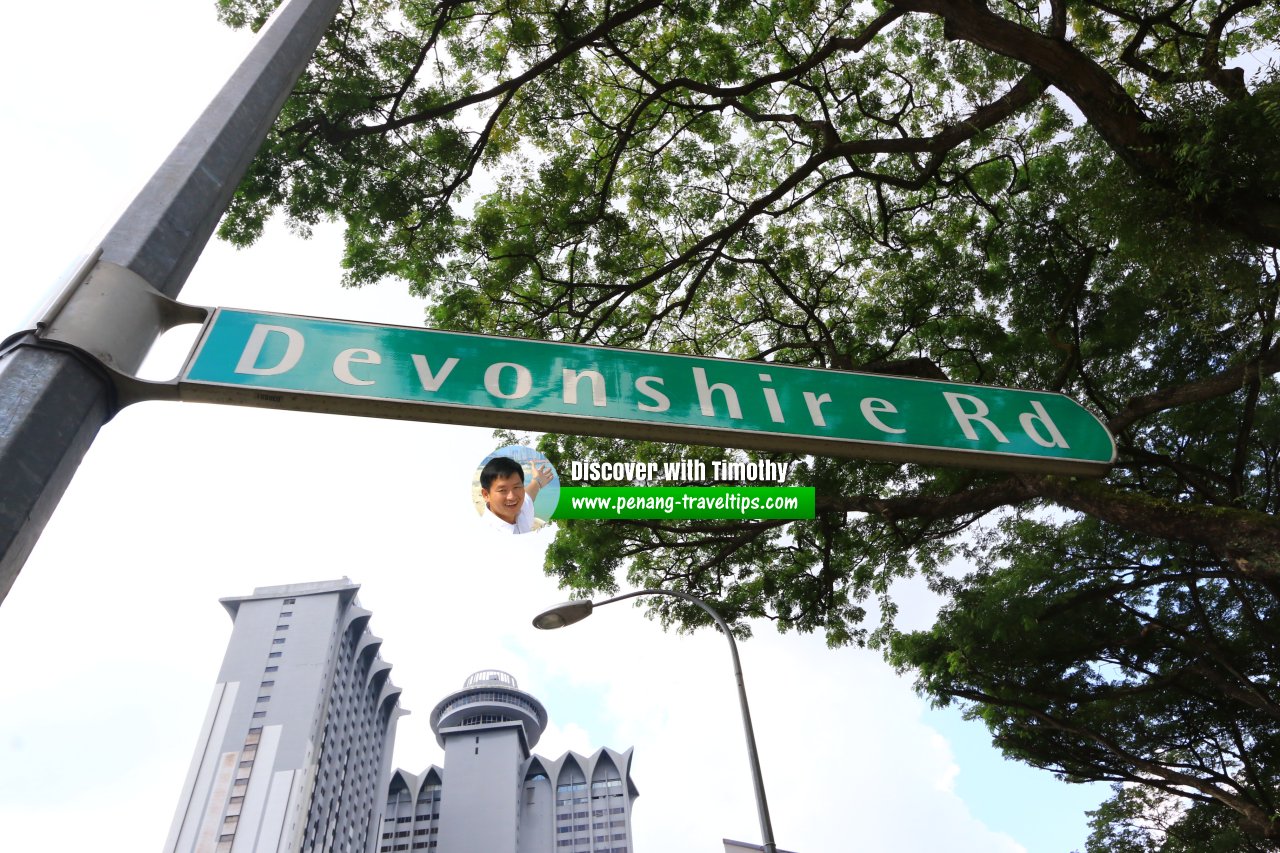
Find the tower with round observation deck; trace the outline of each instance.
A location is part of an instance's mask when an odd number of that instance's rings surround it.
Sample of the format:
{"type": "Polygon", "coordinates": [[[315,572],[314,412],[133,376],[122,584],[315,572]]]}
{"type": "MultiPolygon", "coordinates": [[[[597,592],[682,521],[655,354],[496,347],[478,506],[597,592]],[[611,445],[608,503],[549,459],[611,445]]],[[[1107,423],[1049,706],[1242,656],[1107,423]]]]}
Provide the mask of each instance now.
{"type": "Polygon", "coordinates": [[[432,850],[442,853],[632,853],[630,815],[637,792],[629,774],[632,751],[599,750],[588,756],[568,752],[555,760],[531,753],[547,727],[548,715],[540,700],[520,689],[514,677],[499,670],[483,670],[468,677],[463,686],[440,701],[430,714],[430,726],[444,752],[444,767],[431,766],[418,775],[397,769],[390,780],[379,853],[432,850]]]}
{"type": "Polygon", "coordinates": [[[521,767],[541,736],[548,719],[544,707],[536,698],[520,690],[513,676],[497,670],[485,670],[468,676],[462,689],[442,699],[431,713],[430,724],[438,742],[444,749],[449,782],[442,792],[440,834],[441,850],[516,851],[518,836],[518,810],[514,808],[515,794],[519,790],[521,767]]]}

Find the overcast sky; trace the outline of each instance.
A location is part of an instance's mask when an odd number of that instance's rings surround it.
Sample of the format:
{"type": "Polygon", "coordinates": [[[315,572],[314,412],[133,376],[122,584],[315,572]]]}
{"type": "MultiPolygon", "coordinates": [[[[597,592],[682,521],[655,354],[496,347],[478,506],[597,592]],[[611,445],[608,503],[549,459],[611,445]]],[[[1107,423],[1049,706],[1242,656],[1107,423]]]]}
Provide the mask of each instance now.
{"type": "MultiPolygon", "coordinates": [[[[395,763],[415,773],[442,759],[427,726],[431,707],[475,670],[505,668],[546,705],[552,720],[538,753],[635,747],[635,849],[641,853],[711,853],[724,837],[760,841],[728,653],[718,634],[668,635],[625,602],[602,609],[584,623],[550,634],[529,627],[535,612],[566,597],[540,569],[551,530],[505,540],[481,529],[467,495],[474,466],[496,446],[489,430],[153,401],[124,410],[102,431],[0,614],[0,842],[6,849],[80,853],[88,841],[95,853],[160,850],[232,624],[217,600],[262,586],[348,576],[358,584],[410,716],[401,719],[395,763]]],[[[1067,853],[1084,845],[1086,810],[1107,794],[1002,760],[979,725],[930,708],[871,651],[826,649],[818,637],[779,635],[763,623],[741,651],[778,843],[797,852],[1067,853]]],[[[0,151],[6,171],[0,218],[7,268],[0,294],[0,335],[19,328],[46,288],[102,233],[186,128],[247,48],[249,36],[220,28],[212,0],[70,0],[55,4],[22,3],[7,11],[9,39],[0,57],[0,151]]],[[[340,289],[337,226],[303,242],[278,225],[250,252],[211,243],[181,297],[186,302],[420,326],[423,306],[394,284],[358,292],[340,289]]],[[[149,370],[157,379],[175,373],[188,344],[167,340],[149,370]]],[[[907,586],[905,615],[923,625],[936,605],[923,590],[907,586]]]]}

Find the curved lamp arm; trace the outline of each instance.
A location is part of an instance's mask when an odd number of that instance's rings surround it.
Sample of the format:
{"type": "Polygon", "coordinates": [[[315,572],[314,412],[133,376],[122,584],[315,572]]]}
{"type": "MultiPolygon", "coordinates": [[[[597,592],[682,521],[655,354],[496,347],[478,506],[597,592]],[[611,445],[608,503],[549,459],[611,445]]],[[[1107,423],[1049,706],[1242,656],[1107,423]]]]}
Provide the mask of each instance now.
{"type": "Polygon", "coordinates": [[[555,629],[578,622],[590,615],[595,607],[646,595],[665,595],[679,598],[694,604],[710,615],[729,642],[743,723],[765,853],[776,853],[776,849],[751,718],[737,647],[730,628],[720,615],[703,600],[687,593],[664,589],[641,589],[596,602],[584,599],[568,601],[546,610],[533,619],[533,626],[542,629],[555,629]]]}

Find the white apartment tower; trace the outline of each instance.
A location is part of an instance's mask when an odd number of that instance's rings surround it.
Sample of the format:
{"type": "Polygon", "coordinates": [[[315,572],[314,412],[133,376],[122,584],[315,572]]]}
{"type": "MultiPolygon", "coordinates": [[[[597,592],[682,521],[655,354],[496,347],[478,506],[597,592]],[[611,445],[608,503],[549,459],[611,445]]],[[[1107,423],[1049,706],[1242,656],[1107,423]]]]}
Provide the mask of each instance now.
{"type": "Polygon", "coordinates": [[[359,586],[345,580],[258,588],[252,595],[220,600],[233,619],[233,630],[166,845],[164,853],[374,853],[378,846],[392,744],[399,715],[399,689],[389,681],[390,666],[378,656],[381,640],[368,630],[371,614],[355,600],[359,586]]]}
{"type": "Polygon", "coordinates": [[[433,766],[417,776],[399,769],[391,776],[378,853],[430,850],[440,853],[632,853],[630,819],[636,789],[630,778],[631,751],[598,750],[588,757],[571,752],[553,760],[532,753],[547,723],[547,713],[539,700],[519,689],[515,679],[504,671],[488,670],[470,675],[462,689],[447,696],[432,710],[430,724],[445,752],[444,768],[433,766]]]}

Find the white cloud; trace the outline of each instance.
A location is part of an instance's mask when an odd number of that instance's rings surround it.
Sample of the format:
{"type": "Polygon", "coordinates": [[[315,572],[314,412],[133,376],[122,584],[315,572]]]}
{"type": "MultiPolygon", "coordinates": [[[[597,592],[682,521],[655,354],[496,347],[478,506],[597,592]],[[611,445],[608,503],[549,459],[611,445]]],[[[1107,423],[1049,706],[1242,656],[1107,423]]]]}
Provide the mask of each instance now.
{"type": "MultiPolygon", "coordinates": [[[[976,822],[950,787],[957,767],[943,738],[921,722],[922,704],[874,654],[863,650],[829,651],[818,638],[772,634],[767,625],[739,648],[774,828],[779,845],[802,852],[856,848],[869,851],[1020,851],[1023,847],[976,822]]],[[[758,839],[759,834],[734,679],[726,640],[706,631],[691,637],[667,634],[620,603],[598,611],[586,622],[548,635],[538,649],[551,677],[601,685],[617,746],[636,744],[635,773],[641,796],[637,806],[637,842],[641,850],[703,850],[714,838],[758,839]],[[647,824],[642,817],[662,816],[647,824]]]]}

